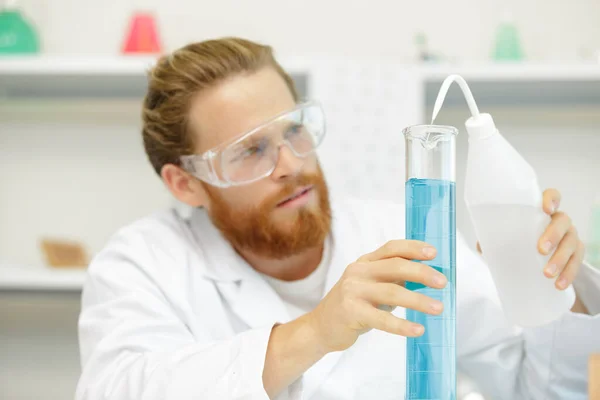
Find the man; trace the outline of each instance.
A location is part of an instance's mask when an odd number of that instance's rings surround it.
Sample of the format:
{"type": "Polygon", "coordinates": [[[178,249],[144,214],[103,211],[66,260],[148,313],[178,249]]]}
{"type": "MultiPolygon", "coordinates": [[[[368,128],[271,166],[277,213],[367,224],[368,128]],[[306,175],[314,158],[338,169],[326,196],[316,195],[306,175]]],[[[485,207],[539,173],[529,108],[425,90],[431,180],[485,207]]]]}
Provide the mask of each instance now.
{"type": "MultiPolygon", "coordinates": [[[[77,399],[266,399],[270,398],[341,399],[402,399],[405,386],[405,338],[423,335],[424,327],[403,319],[406,307],[439,316],[443,305],[400,284],[407,280],[435,288],[445,287],[446,276],[415,260],[433,260],[437,250],[421,242],[399,240],[403,219],[403,206],[330,198],[315,152],[325,133],[323,112],[317,103],[299,103],[292,81],[273,58],[271,48],[240,39],[231,38],[191,44],[160,60],[151,73],[143,113],[143,139],[150,162],[176,199],[194,208],[188,219],[171,210],[147,217],[119,231],[91,264],[83,295],[79,330],[83,371],[77,390],[77,399]],[[393,312],[379,305],[396,306],[393,312]]],[[[483,260],[469,250],[463,241],[458,239],[458,366],[476,380],[486,392],[498,399],[584,398],[587,354],[600,348],[600,317],[586,314],[599,312],[598,275],[582,264],[583,247],[567,215],[556,211],[560,194],[552,190],[544,193],[544,207],[553,219],[540,241],[540,250],[554,252],[546,276],[562,291],[574,281],[578,298],[571,313],[552,326],[523,330],[511,326],[505,321],[483,260]]]]}

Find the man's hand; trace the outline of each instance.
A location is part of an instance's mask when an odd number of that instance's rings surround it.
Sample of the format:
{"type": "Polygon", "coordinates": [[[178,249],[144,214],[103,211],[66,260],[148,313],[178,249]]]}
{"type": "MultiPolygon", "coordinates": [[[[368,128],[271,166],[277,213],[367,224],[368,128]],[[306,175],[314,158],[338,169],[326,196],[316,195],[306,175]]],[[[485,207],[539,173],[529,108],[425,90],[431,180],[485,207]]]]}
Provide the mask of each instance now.
{"type": "Polygon", "coordinates": [[[551,216],[552,220],[540,239],[538,243],[538,247],[541,254],[547,255],[553,253],[544,271],[545,276],[552,279],[556,279],[555,285],[559,290],[563,290],[569,286],[574,280],[578,273],[584,257],[585,249],[583,242],[579,238],[577,231],[568,215],[562,211],[557,211],[560,205],[561,195],[556,189],[549,189],[543,192],[543,206],[544,212],[551,216]]]}
{"type": "Polygon", "coordinates": [[[371,329],[376,329],[404,336],[413,337],[423,335],[424,326],[398,318],[390,313],[379,308],[380,305],[398,306],[438,316],[444,308],[442,303],[422,294],[408,290],[402,286],[405,281],[417,282],[433,288],[444,288],[448,280],[445,276],[429,266],[412,260],[432,260],[435,256],[436,250],[425,243],[417,241],[399,240],[389,242],[374,252],[364,255],[347,267],[341,278],[316,308],[308,316],[321,344],[324,353],[345,350],[355,342],[359,335],[371,329]]]}
{"type": "Polygon", "coordinates": [[[424,334],[423,326],[396,317],[378,307],[382,305],[404,307],[439,316],[443,309],[443,304],[422,294],[408,290],[402,286],[405,281],[417,282],[433,288],[444,288],[447,282],[446,277],[429,266],[412,260],[432,260],[437,250],[423,242],[403,240],[389,242],[374,252],[364,255],[348,266],[341,278],[314,310],[292,321],[274,327],[269,340],[263,373],[263,385],[271,398],[276,397],[316,362],[328,353],[347,349],[356,341],[359,335],[373,328],[405,336],[418,336],[424,334]]]}
{"type": "MultiPolygon", "coordinates": [[[[578,273],[584,257],[585,249],[583,242],[579,239],[577,231],[570,218],[566,213],[557,211],[560,205],[561,196],[558,190],[554,189],[546,189],[543,194],[543,208],[544,212],[551,216],[552,220],[540,239],[538,243],[538,249],[541,254],[546,255],[554,253],[544,269],[544,275],[551,279],[556,279],[555,285],[557,289],[563,290],[569,286],[575,279],[578,273]]],[[[577,297],[571,311],[577,313],[588,314],[588,310],[578,297],[577,297]]],[[[477,241],[477,250],[482,253],[479,243],[477,241]]]]}
{"type": "MultiPolygon", "coordinates": [[[[553,255],[544,269],[545,276],[552,279],[557,278],[555,285],[559,290],[564,290],[573,282],[577,275],[584,256],[585,250],[583,242],[579,239],[577,231],[570,218],[566,213],[557,211],[560,204],[561,196],[558,190],[554,189],[546,189],[543,194],[543,208],[544,212],[551,216],[551,222],[541,237],[538,243],[538,249],[541,254],[546,255],[550,254],[554,251],[553,255]]],[[[476,246],[479,253],[483,253],[478,241],[476,246]]]]}
{"type": "MultiPolygon", "coordinates": [[[[552,217],[552,221],[540,239],[538,245],[540,253],[545,255],[550,254],[556,249],[553,254],[544,270],[545,276],[551,279],[556,279],[555,285],[559,290],[563,290],[569,286],[575,279],[578,273],[584,257],[585,249],[583,242],[579,239],[577,231],[570,218],[566,213],[557,211],[560,204],[561,196],[558,190],[554,189],[549,189],[544,191],[543,196],[543,210],[552,217]]],[[[588,314],[588,311],[577,295],[575,303],[570,311],[578,313],[588,314]]]]}

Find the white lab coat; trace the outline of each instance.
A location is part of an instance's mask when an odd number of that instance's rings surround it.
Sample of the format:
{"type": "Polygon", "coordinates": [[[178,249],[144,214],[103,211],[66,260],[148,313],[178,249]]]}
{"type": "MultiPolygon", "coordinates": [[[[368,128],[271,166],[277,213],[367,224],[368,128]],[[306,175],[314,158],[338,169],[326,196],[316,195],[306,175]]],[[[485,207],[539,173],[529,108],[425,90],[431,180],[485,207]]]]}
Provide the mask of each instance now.
{"type": "MultiPolygon", "coordinates": [[[[122,399],[212,399],[269,399],[262,385],[262,373],[270,331],[275,323],[289,321],[285,305],[268,284],[233,251],[212,225],[203,210],[195,210],[189,219],[182,218],[173,209],[144,218],[119,231],[91,264],[83,292],[79,331],[82,371],[76,394],[77,400],[122,399]]],[[[457,246],[457,341],[458,366],[495,399],[586,399],[587,357],[593,351],[600,351],[600,316],[573,314],[566,315],[555,330],[552,326],[523,331],[507,324],[499,306],[494,287],[484,262],[459,239],[457,246]]],[[[369,331],[346,351],[329,354],[307,371],[281,398],[326,400],[333,399],[404,399],[405,383],[405,338],[378,331],[369,331]]],[[[404,206],[344,199],[333,203],[333,246],[325,293],[332,287],[348,264],[392,239],[402,238],[404,230],[404,206]]],[[[592,313],[600,313],[600,273],[586,266],[575,286],[592,313]]],[[[405,310],[398,308],[393,313],[402,317],[405,310]]]]}

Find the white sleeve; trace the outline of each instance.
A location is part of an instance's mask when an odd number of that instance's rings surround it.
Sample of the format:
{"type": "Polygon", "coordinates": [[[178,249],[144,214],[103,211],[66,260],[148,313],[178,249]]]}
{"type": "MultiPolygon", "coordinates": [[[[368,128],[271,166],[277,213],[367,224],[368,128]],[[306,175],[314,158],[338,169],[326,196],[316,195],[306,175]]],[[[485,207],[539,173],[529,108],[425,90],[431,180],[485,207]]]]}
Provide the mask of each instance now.
{"type": "Polygon", "coordinates": [[[510,325],[503,314],[491,276],[483,259],[476,253],[470,250],[463,240],[457,242],[457,346],[458,368],[472,378],[483,392],[495,400],[550,400],[557,399],[582,400],[587,398],[587,364],[590,353],[600,351],[600,314],[600,274],[585,264],[574,285],[578,294],[593,316],[569,313],[560,320],[546,326],[533,329],[522,329],[510,325]]]}
{"type": "MultiPolygon", "coordinates": [[[[165,399],[181,400],[192,399],[239,399],[249,400],[269,398],[263,387],[262,376],[267,348],[272,326],[247,331],[227,340],[214,341],[209,334],[192,333],[179,314],[181,310],[170,302],[152,272],[138,264],[151,257],[131,256],[132,251],[118,250],[120,246],[113,246],[113,250],[105,251],[96,258],[90,267],[82,298],[82,309],[79,322],[79,337],[81,353],[82,371],[76,394],[76,400],[165,399]]],[[[138,253],[147,253],[140,246],[138,253]]]]}

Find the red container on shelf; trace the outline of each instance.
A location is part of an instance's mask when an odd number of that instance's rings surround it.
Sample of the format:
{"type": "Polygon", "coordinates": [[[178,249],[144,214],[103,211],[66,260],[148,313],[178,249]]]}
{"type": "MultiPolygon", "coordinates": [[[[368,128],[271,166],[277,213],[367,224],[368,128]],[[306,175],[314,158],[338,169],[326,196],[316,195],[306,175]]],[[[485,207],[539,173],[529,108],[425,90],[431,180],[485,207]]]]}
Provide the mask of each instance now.
{"type": "Polygon", "coordinates": [[[122,52],[125,54],[156,54],[161,53],[162,49],[161,43],[155,18],[153,14],[149,12],[135,12],[131,19],[123,47],[122,52]]]}

